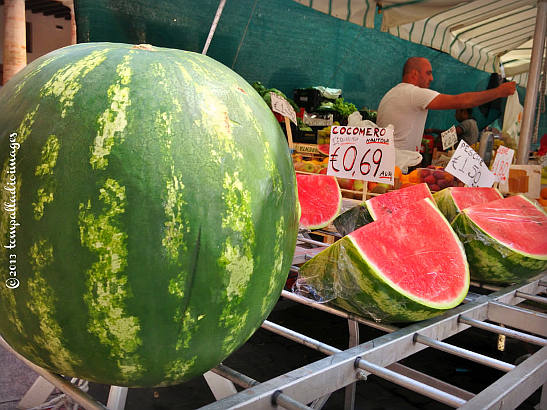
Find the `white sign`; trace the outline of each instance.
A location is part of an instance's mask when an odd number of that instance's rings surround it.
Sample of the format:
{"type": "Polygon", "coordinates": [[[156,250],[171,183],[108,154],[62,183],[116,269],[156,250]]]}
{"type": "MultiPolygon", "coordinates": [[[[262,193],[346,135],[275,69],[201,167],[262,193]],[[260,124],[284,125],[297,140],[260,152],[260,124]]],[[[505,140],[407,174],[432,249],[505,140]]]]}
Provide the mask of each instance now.
{"type": "Polygon", "coordinates": [[[393,130],[384,128],[337,126],[331,126],[330,151],[327,175],[333,175],[338,177],[356,179],[390,184],[394,185],[395,152],[393,140],[393,130]]]}
{"type": "Polygon", "coordinates": [[[477,153],[463,140],[461,140],[455,152],[445,168],[446,171],[460,180],[467,185],[473,187],[491,187],[495,181],[495,176],[488,168],[478,153],[477,153]]]}
{"type": "Polygon", "coordinates": [[[276,112],[288,118],[295,124],[297,125],[296,114],[293,108],[288,101],[274,92],[270,92],[271,100],[272,111],[276,112]]]}
{"type": "Polygon", "coordinates": [[[513,158],[514,154],[514,150],[503,146],[499,146],[496,152],[496,154],[492,168],[493,173],[496,178],[496,182],[504,182],[507,180],[509,173],[509,169],[512,163],[513,158]]]}
{"type": "Polygon", "coordinates": [[[441,133],[442,142],[443,150],[446,150],[456,144],[458,140],[456,129],[454,125],[447,130],[441,133]]]}

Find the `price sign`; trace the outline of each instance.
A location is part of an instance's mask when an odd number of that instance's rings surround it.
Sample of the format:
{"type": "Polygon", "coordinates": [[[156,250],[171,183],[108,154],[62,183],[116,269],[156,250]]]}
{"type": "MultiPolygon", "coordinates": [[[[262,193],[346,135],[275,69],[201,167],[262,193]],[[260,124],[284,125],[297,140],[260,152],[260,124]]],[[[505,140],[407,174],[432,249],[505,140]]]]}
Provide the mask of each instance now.
{"type": "Polygon", "coordinates": [[[272,111],[276,112],[288,118],[295,124],[297,125],[296,114],[293,108],[288,101],[283,98],[274,92],[270,92],[271,100],[272,111]]]}
{"type": "Polygon", "coordinates": [[[510,166],[511,166],[514,154],[514,150],[503,146],[499,146],[496,152],[496,154],[492,168],[493,173],[496,178],[496,182],[503,182],[507,181],[510,166]]]}
{"type": "Polygon", "coordinates": [[[452,147],[456,144],[458,139],[456,129],[454,125],[447,130],[441,133],[441,135],[443,150],[447,150],[448,148],[452,147]]]}
{"type": "Polygon", "coordinates": [[[327,174],[339,177],[371,181],[390,184],[394,185],[395,152],[393,140],[393,130],[382,128],[339,126],[331,126],[330,151],[327,174]]]}
{"type": "Polygon", "coordinates": [[[445,168],[445,170],[465,183],[466,185],[474,187],[491,187],[495,181],[494,175],[488,168],[478,153],[475,152],[463,139],[459,144],[455,152],[445,168]]]}

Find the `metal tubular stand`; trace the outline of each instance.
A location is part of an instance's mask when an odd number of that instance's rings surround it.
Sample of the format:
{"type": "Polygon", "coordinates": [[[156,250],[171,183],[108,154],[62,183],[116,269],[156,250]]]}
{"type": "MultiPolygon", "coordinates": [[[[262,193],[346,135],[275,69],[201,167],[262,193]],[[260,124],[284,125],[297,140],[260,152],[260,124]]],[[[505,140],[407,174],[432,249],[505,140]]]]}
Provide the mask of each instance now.
{"type": "MultiPolygon", "coordinates": [[[[506,306],[521,303],[523,294],[536,294],[543,291],[538,279],[527,284],[514,286],[487,296],[483,296],[449,311],[443,316],[414,324],[344,351],[337,351],[319,342],[313,347],[326,353],[331,352],[331,356],[250,388],[244,394],[240,393],[204,407],[209,410],[236,407],[242,409],[270,409],[272,395],[279,389],[298,402],[308,403],[361,379],[358,369],[377,375],[451,406],[465,408],[497,408],[503,404],[503,408],[514,408],[537,389],[547,383],[547,346],[541,349],[516,367],[479,354],[444,343],[435,343],[469,328],[470,324],[482,323],[490,331],[504,331],[510,337],[516,337],[527,342],[545,343],[541,338],[518,331],[484,323],[503,312],[510,312],[506,321],[511,322],[529,315],[533,320],[524,320],[523,327],[547,329],[547,316],[518,307],[506,306]],[[398,361],[428,347],[427,343],[478,362],[507,371],[506,375],[475,396],[468,393],[463,397],[455,392],[446,392],[392,370],[398,361]]],[[[290,339],[307,345],[313,344],[310,339],[291,331],[290,339]]],[[[546,400],[544,390],[541,401],[546,400]]],[[[279,326],[277,332],[282,333],[279,326]]]]}

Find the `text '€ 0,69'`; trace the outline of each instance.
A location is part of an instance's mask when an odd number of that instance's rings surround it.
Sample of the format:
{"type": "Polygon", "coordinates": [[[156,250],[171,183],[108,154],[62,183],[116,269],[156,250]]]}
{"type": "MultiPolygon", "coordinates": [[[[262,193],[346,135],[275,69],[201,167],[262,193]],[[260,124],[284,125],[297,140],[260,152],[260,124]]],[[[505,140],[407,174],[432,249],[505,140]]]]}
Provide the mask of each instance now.
{"type": "Polygon", "coordinates": [[[393,130],[384,128],[340,126],[331,126],[329,158],[327,173],[338,177],[371,181],[390,184],[394,184],[395,152],[393,141],[393,130]]]}

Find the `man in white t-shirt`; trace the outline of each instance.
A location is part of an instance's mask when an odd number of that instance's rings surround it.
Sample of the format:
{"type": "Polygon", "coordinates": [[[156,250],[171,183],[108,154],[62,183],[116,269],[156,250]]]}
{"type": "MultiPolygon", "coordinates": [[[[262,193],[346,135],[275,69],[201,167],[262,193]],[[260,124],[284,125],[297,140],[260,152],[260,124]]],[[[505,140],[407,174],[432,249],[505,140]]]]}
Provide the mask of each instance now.
{"type": "Polygon", "coordinates": [[[397,85],[387,92],[380,102],[378,109],[377,124],[382,127],[386,127],[391,123],[394,127],[394,143],[396,149],[415,151],[419,151],[427,115],[429,109],[448,109],[471,108],[494,100],[498,98],[507,97],[515,92],[517,85],[513,82],[505,82],[496,88],[475,92],[468,92],[456,95],[441,94],[428,88],[433,79],[431,63],[426,58],[416,57],[410,57],[404,65],[402,82],[397,85]]]}

